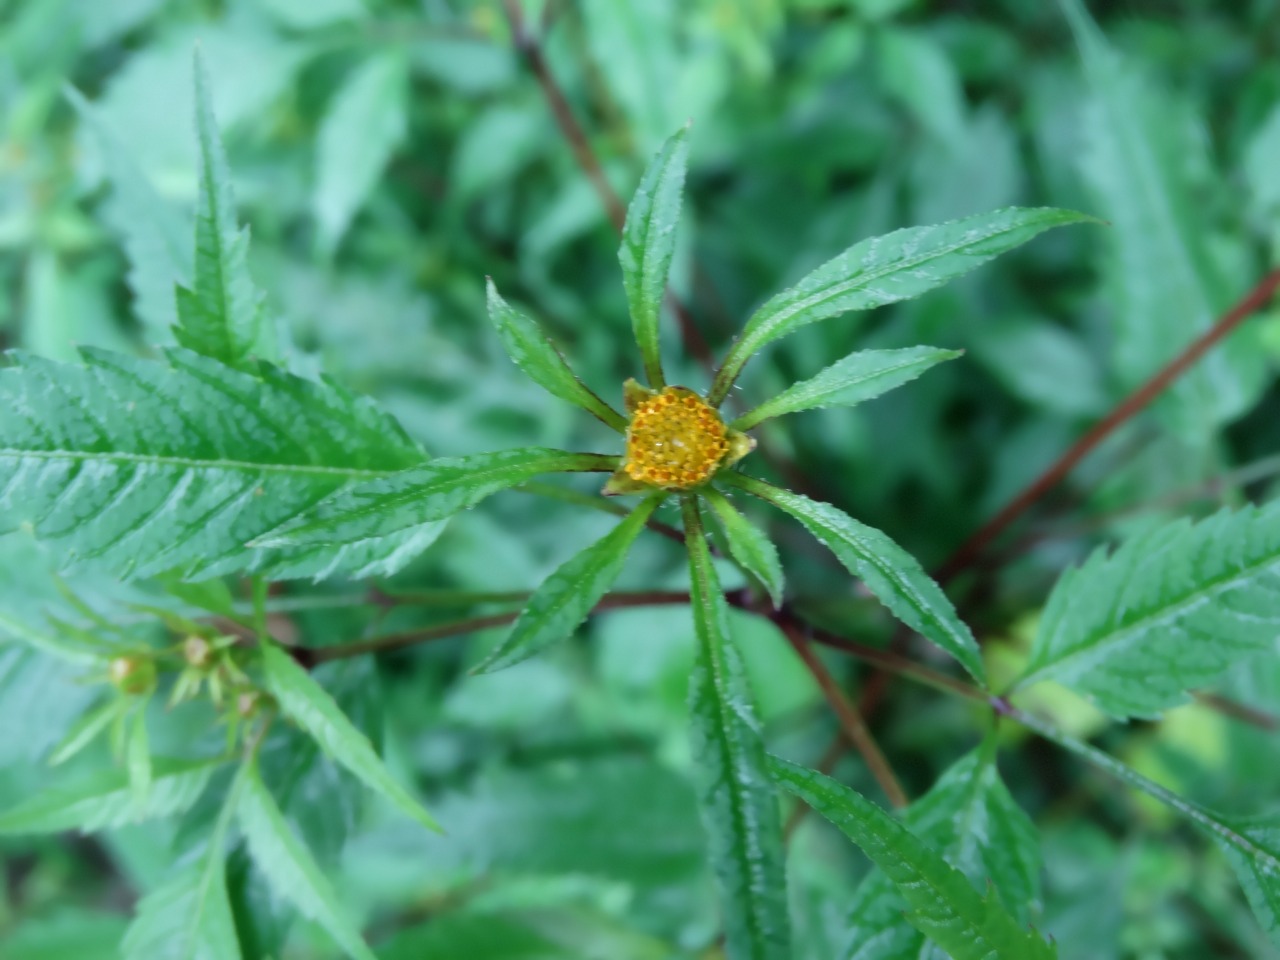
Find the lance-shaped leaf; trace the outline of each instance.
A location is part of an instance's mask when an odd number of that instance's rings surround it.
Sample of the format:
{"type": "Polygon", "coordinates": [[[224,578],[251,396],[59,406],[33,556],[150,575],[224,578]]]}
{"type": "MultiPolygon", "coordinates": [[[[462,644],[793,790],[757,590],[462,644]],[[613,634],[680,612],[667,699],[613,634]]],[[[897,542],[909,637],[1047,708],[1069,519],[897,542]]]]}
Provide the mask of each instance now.
{"type": "Polygon", "coordinates": [[[705,502],[709,504],[723,529],[728,550],[734,560],[766,589],[775,607],[781,607],[785,588],[785,579],[776,548],[765,533],[743,516],[723,493],[711,486],[700,492],[705,502]]]}
{"type": "MultiPolygon", "coordinates": [[[[989,739],[983,747],[970,753],[945,771],[928,793],[915,802],[902,814],[903,826],[964,874],[978,890],[990,885],[1012,915],[1020,922],[1029,922],[1038,910],[1040,859],[1037,830],[1002,783],[994,762],[994,741],[989,739]]],[[[886,872],[876,869],[859,885],[848,911],[848,933],[841,960],[945,960],[945,955],[926,941],[922,932],[901,923],[907,905],[886,872]]]]}
{"type": "Polygon", "coordinates": [[[437,823],[402,785],[391,776],[369,740],[347,717],[337,703],[290,655],[274,644],[265,644],[262,649],[262,665],[266,687],[279,704],[282,711],[316,741],[325,754],[344,767],[371,789],[387,798],[405,813],[430,829],[439,830],[437,823]]]}
{"type": "Polygon", "coordinates": [[[365,943],[354,923],[350,920],[329,881],[304,844],[298,839],[262,780],[255,762],[248,771],[238,805],[238,822],[254,862],[278,895],[291,903],[305,916],[323,926],[348,955],[355,960],[377,960],[365,943]]]}
{"type": "Polygon", "coordinates": [[[789,960],[791,954],[784,854],[777,796],[771,788],[754,700],[739,653],[728,631],[728,608],[705,540],[695,499],[685,500],[684,513],[691,577],[691,606],[698,645],[690,681],[690,715],[695,782],[710,847],[710,859],[717,879],[728,955],[736,960],[789,960]]]}
{"type": "Polygon", "coordinates": [[[282,546],[306,544],[343,544],[377,536],[388,536],[424,523],[444,519],[492,495],[545,473],[610,471],[617,467],[617,456],[572,453],[546,448],[518,448],[499,452],[436,460],[384,478],[353,486],[312,508],[305,515],[258,539],[256,546],[282,546]]]}
{"type": "Polygon", "coordinates": [[[1280,816],[1272,815],[1245,821],[1238,821],[1231,824],[1237,834],[1246,838],[1269,856],[1261,856],[1257,853],[1240,849],[1219,837],[1219,843],[1236,873],[1252,909],[1273,945],[1280,949],[1280,816]]]}
{"type": "Polygon", "coordinates": [[[661,388],[665,383],[661,364],[659,320],[675,246],[688,158],[688,126],[668,138],[649,163],[628,208],[619,256],[634,331],[650,387],[661,388]]]}
{"type": "Polygon", "coordinates": [[[243,366],[258,344],[262,326],[262,296],[254,286],[247,264],[249,232],[237,225],[231,176],[213,113],[206,70],[197,49],[194,64],[198,153],[198,193],[196,217],[194,278],[191,288],[177,287],[178,326],[174,329],[178,341],[184,346],[232,366],[243,366]]]}
{"type": "Polygon", "coordinates": [[[898,619],[954,657],[981,685],[986,686],[985,671],[977,643],[942,590],[925,572],[914,558],[882,532],[853,519],[835,507],[739,474],[724,474],[724,480],[771,503],[795,517],[883,602],[898,619]]]}
{"type": "Polygon", "coordinates": [[[579,626],[619,576],[629,549],[660,501],[661,497],[649,497],[609,533],[562,565],[530,596],[512,630],[499,647],[475,670],[480,673],[490,672],[514,665],[567,637],[579,626]]]}
{"type": "Polygon", "coordinates": [[[123,826],[129,823],[164,817],[187,810],[201,796],[218,761],[184,761],[155,758],[152,763],[150,785],[143,802],[136,805],[129,775],[125,770],[109,770],[69,785],[52,788],[0,813],[0,834],[49,833],[76,830],[86,833],[123,826]]]}
{"type": "Polygon", "coordinates": [[[1249,656],[1272,652],[1280,622],[1280,501],[1264,506],[1222,512],[1194,524],[1184,519],[1164,525],[1126,542],[1112,554],[1100,548],[1079,568],[1070,570],[1059,579],[1045,609],[1022,686],[1043,679],[1055,679],[1087,695],[1113,716],[1150,716],[1186,700],[1186,691],[1215,682],[1232,666],[1249,656]]]}
{"type": "Polygon", "coordinates": [[[768,419],[815,408],[838,406],[852,406],[875,398],[918,377],[930,368],[942,362],[961,356],[963,352],[922,346],[902,349],[862,351],[853,353],[809,379],[799,382],[735,420],[731,425],[734,429],[747,430],[768,419]]]}
{"type": "Polygon", "coordinates": [[[760,307],[748,322],[739,341],[732,348],[716,378],[710,396],[713,403],[722,401],[748,359],[763,347],[805,325],[849,311],[864,310],[916,297],[972,270],[1053,227],[1091,221],[1092,217],[1072,211],[1050,208],[1007,208],[980,215],[930,226],[908,228],[857,243],[760,307]]]}
{"type": "Polygon", "coordinates": [[[895,886],[909,908],[905,918],[954,960],[1052,960],[1057,954],[1056,949],[1009,914],[992,891],[983,898],[961,872],[946,862],[939,854],[881,808],[841,784],[821,774],[772,757],[769,770],[777,782],[831,822],[857,844],[895,886]]]}
{"type": "MultiPolygon", "coordinates": [[[[0,531],[28,524],[40,538],[58,541],[67,566],[82,558],[95,558],[119,574],[145,577],[172,570],[205,577],[251,566],[262,569],[309,560],[305,552],[254,554],[244,544],[304,512],[344,485],[385,476],[422,461],[423,453],[392,418],[367,399],[355,398],[336,386],[300,379],[263,364],[254,377],[181,349],[168,353],[169,365],[102,351],[85,351],[85,365],[61,364],[26,355],[13,355],[15,366],[0,371],[0,531]]],[[[354,561],[370,564],[378,552],[365,542],[354,561]]],[[[341,557],[312,558],[311,572],[342,562],[341,557]]],[[[408,533],[404,540],[383,544],[387,551],[418,545],[408,533]]]]}
{"type": "Polygon", "coordinates": [[[534,320],[511,306],[501,296],[490,278],[487,282],[488,312],[508,355],[527,376],[554,396],[580,407],[620,432],[626,432],[627,420],[585,386],[575,375],[563,357],[534,320]]]}

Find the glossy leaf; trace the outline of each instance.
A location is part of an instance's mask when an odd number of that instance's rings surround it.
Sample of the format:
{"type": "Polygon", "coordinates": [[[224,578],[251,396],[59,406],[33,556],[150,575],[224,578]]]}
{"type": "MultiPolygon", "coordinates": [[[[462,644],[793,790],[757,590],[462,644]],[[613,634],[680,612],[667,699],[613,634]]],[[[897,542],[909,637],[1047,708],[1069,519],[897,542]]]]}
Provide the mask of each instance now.
{"type": "Polygon", "coordinates": [[[882,809],[841,784],[821,774],[772,757],[769,770],[778,783],[831,822],[856,843],[894,885],[909,908],[905,918],[954,960],[1051,960],[1058,955],[1055,948],[1008,913],[992,891],[983,898],[961,872],[946,862],[938,853],[882,809]]]}
{"type": "Polygon", "coordinates": [[[306,514],[259,539],[257,546],[353,543],[370,537],[388,536],[451,516],[490,496],[544,473],[613,470],[618,458],[592,454],[579,454],[543,448],[518,448],[451,459],[438,459],[395,475],[352,486],[309,510],[306,514]]]}
{"type": "Polygon", "coordinates": [[[724,494],[711,486],[700,492],[703,499],[712,509],[724,533],[727,547],[734,560],[765,587],[776,609],[781,607],[785,590],[785,578],[776,548],[765,533],[743,516],[724,494]]]}
{"type": "Polygon", "coordinates": [[[51,833],[72,830],[88,833],[184,812],[200,797],[218,763],[214,761],[184,761],[155,758],[152,764],[150,785],[143,802],[136,805],[129,774],[123,770],[108,770],[70,785],[52,788],[0,813],[0,834],[51,833]]]}
{"type": "Polygon", "coordinates": [[[1222,512],[1200,522],[1174,521],[1127,541],[1113,553],[1100,548],[1081,566],[1061,576],[1046,606],[1021,686],[1051,678],[1084,693],[1113,716],[1152,716],[1187,699],[1188,690],[1217,682],[1229,668],[1250,656],[1272,653],[1280,618],[1280,503],[1222,512]]]}
{"type": "Polygon", "coordinates": [[[1013,207],[941,224],[903,229],[858,243],[809,274],[793,287],[771,298],[754,313],[720,369],[710,395],[715,402],[722,400],[749,358],[765,346],[810,323],[855,310],[864,310],[916,297],[966,273],[1054,227],[1092,221],[1090,217],[1076,212],[1051,208],[1019,208],[1013,207]]]}
{"type": "Polygon", "coordinates": [[[982,685],[986,684],[985,670],[977,644],[968,628],[959,618],[951,602],[915,559],[882,532],[857,521],[835,507],[739,474],[726,475],[726,481],[770,502],[795,517],[883,602],[896,617],[951,655],[982,685]]]}
{"type": "Polygon", "coordinates": [[[509,305],[499,294],[490,278],[487,282],[488,312],[508,355],[527,376],[554,396],[580,407],[615,429],[625,432],[627,420],[585,386],[575,375],[563,357],[534,320],[509,305]]]}
{"type": "Polygon", "coordinates": [[[697,645],[689,697],[695,780],[710,847],[710,859],[717,879],[728,955],[735,960],[784,960],[791,957],[785,864],[777,796],[770,785],[759,721],[741,659],[728,631],[728,609],[703,533],[695,500],[685,503],[685,527],[690,560],[691,602],[697,645]]]}
{"type": "MultiPolygon", "coordinates": [[[[102,351],[85,351],[86,365],[59,364],[26,355],[13,355],[15,365],[0,373],[0,531],[29,524],[40,538],[56,541],[68,566],[82,559],[97,559],[119,574],[141,578],[172,570],[205,577],[244,568],[301,568],[306,575],[343,568],[347,557],[298,551],[276,554],[246,550],[246,542],[301,514],[344,485],[390,474],[422,461],[423,455],[395,421],[367,399],[353,397],[335,385],[314,383],[263,365],[253,377],[181,349],[168,353],[169,366],[102,351]]],[[[364,565],[393,554],[423,532],[417,526],[399,540],[357,545],[351,565],[364,565]]]]}
{"type": "Polygon", "coordinates": [[[284,650],[273,644],[265,644],[261,652],[266,687],[279,704],[282,712],[312,737],[326,754],[358,778],[368,787],[391,801],[402,811],[430,829],[440,829],[435,821],[405,788],[391,776],[364,733],[354,726],[332,697],[284,650]]]}
{"type": "Polygon", "coordinates": [[[962,351],[946,350],[929,347],[915,347],[906,349],[859,351],[828,367],[812,378],[799,382],[735,420],[731,425],[734,429],[747,430],[768,419],[805,410],[835,406],[851,406],[873,399],[914,379],[935,365],[962,355],[962,351]]]}
{"type": "Polygon", "coordinates": [[[248,269],[249,230],[238,227],[231,175],[212,109],[208,77],[197,47],[194,66],[199,192],[197,202],[193,286],[177,288],[178,325],[174,332],[181,345],[232,366],[244,366],[258,344],[262,326],[262,295],[256,290],[248,269]]]}
{"type": "Polygon", "coordinates": [[[633,328],[650,387],[657,389],[665,385],[661,361],[659,321],[675,247],[688,157],[688,129],[687,125],[668,139],[650,161],[628,208],[619,255],[633,328]]]}
{"type": "Polygon", "coordinates": [[[656,496],[643,502],[609,533],[562,565],[530,596],[512,630],[500,645],[475,671],[480,673],[491,672],[514,665],[571,635],[606,593],[620,574],[630,548],[660,501],[656,496]]]}

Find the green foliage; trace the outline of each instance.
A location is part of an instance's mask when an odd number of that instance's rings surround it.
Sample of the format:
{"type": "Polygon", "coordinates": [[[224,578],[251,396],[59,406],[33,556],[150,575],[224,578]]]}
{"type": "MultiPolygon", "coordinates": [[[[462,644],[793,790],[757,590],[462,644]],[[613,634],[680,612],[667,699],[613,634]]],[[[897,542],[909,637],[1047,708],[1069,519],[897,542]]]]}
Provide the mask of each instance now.
{"type": "Polygon", "coordinates": [[[765,587],[776,609],[782,605],[785,586],[785,578],[776,549],[765,533],[757,528],[736,509],[726,496],[717,490],[711,489],[706,492],[705,499],[721,525],[730,554],[737,563],[765,587]]]}
{"type": "Polygon", "coordinates": [[[1234,831],[1250,840],[1259,850],[1244,850],[1225,840],[1221,844],[1257,916],[1272,944],[1280,948],[1280,820],[1273,816],[1233,824],[1234,831]]]}

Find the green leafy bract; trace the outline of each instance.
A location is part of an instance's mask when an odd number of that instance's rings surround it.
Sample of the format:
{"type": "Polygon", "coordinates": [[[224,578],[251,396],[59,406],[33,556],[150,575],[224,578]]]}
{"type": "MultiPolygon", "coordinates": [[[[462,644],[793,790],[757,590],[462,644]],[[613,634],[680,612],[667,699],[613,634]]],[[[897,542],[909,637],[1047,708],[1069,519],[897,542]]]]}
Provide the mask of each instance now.
{"type": "Polygon", "coordinates": [[[390,800],[405,813],[430,829],[439,830],[438,825],[406,789],[393,778],[378,756],[368,738],[355,727],[332,697],[286,652],[276,645],[268,643],[262,647],[262,665],[267,689],[275,697],[282,711],[316,741],[325,754],[347,769],[371,789],[390,800]]]}
{"type": "Polygon", "coordinates": [[[931,367],[962,355],[962,351],[946,350],[923,346],[903,349],[862,351],[853,353],[811,378],[795,384],[732,422],[731,428],[747,430],[768,419],[809,409],[836,406],[852,406],[877,397],[918,377],[931,367]]]}
{"type": "Polygon", "coordinates": [[[245,366],[251,353],[260,346],[264,328],[262,296],[256,289],[248,270],[249,230],[237,225],[231,176],[211,105],[208,80],[198,49],[194,66],[199,167],[193,286],[177,288],[178,324],[174,332],[181,345],[232,366],[245,366]]]}
{"type": "Polygon", "coordinates": [[[835,507],[739,474],[726,476],[727,481],[775,505],[795,517],[886,605],[895,616],[958,660],[974,679],[986,686],[985,671],[978,646],[967,626],[959,618],[951,602],[915,559],[882,532],[857,521],[835,507]]]}
{"type": "Polygon", "coordinates": [[[277,546],[354,543],[372,537],[390,536],[426,523],[441,520],[470,507],[493,494],[518,485],[543,473],[615,470],[618,457],[575,453],[543,448],[516,448],[502,451],[433,461],[388,477],[356,485],[315,506],[303,516],[260,538],[256,546],[277,546]]]}
{"type": "Polygon", "coordinates": [[[67,565],[94,558],[119,574],[140,578],[170,571],[207,577],[253,566],[282,575],[311,575],[401,563],[433,538],[437,529],[399,528],[398,538],[354,544],[346,551],[253,552],[245,544],[301,514],[346,484],[391,474],[423,460],[422,451],[393,419],[368,400],[354,397],[333,384],[307,381],[262,364],[254,377],[181,349],[168,352],[169,365],[88,349],[84,365],[62,364],[14,353],[14,365],[0,374],[0,531],[30,524],[39,538],[59,541],[67,565]]]}
{"type": "Polygon", "coordinates": [[[1082,566],[1061,576],[1046,606],[1022,684],[1053,678],[1087,695],[1113,716],[1152,716],[1185,700],[1188,690],[1214,683],[1243,658],[1272,651],[1280,618],[1280,502],[1235,512],[1225,511],[1194,524],[1186,520],[1174,521],[1128,541],[1112,554],[1101,548],[1082,566]]]}
{"type": "Polygon", "coordinates": [[[659,321],[675,246],[688,158],[688,126],[668,138],[649,163],[628,208],[619,256],[634,332],[650,387],[658,389],[665,385],[661,361],[659,321]]]}
{"type": "Polygon", "coordinates": [[[1055,948],[1014,919],[991,891],[984,899],[962,873],[882,809],[841,784],[821,774],[772,757],[768,768],[777,782],[831,822],[856,843],[894,885],[909,908],[905,918],[955,960],[1051,960],[1058,955],[1055,948]]]}
{"type": "Polygon", "coordinates": [[[809,274],[793,287],[771,298],[751,317],[718,373],[710,395],[713,403],[722,401],[748,359],[762,348],[807,324],[850,311],[863,310],[919,296],[1026,242],[1050,228],[1093,220],[1085,214],[1053,208],[1019,208],[1013,207],[937,225],[907,228],[860,242],[809,274]]]}
{"type": "Polygon", "coordinates": [[[729,553],[738,564],[765,587],[776,609],[782,605],[785,588],[785,579],[776,548],[766,534],[740,513],[724,494],[712,487],[707,487],[699,493],[714,512],[724,532],[729,553]]]}
{"type": "Polygon", "coordinates": [[[490,278],[487,283],[488,312],[508,355],[527,376],[554,396],[580,407],[620,432],[626,431],[627,421],[579,380],[536,322],[511,306],[500,295],[490,278]]]}
{"type": "Polygon", "coordinates": [[[696,784],[705,827],[709,837],[711,862],[718,881],[728,955],[737,960],[788,960],[791,956],[784,855],[777,797],[770,786],[763,743],[752,695],[740,656],[728,632],[728,609],[704,536],[695,500],[685,501],[685,525],[692,585],[691,602],[698,645],[690,681],[690,716],[696,784]]]}
{"type": "Polygon", "coordinates": [[[609,533],[562,565],[530,596],[512,630],[499,647],[477,668],[475,672],[492,672],[518,663],[572,634],[609,589],[620,574],[628,551],[660,501],[661,497],[650,497],[609,533]]]}

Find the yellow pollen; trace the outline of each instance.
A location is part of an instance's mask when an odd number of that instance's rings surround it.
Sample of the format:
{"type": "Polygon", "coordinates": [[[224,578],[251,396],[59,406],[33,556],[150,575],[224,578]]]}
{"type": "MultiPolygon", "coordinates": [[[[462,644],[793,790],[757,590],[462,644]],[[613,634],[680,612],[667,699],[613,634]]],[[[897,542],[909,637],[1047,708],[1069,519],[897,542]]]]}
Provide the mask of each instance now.
{"type": "Polygon", "coordinates": [[[639,405],[633,413],[627,435],[627,449],[624,470],[633,480],[665,487],[686,489],[706,482],[723,460],[729,448],[726,428],[719,414],[691,391],[681,387],[666,387],[662,392],[639,405]]]}

